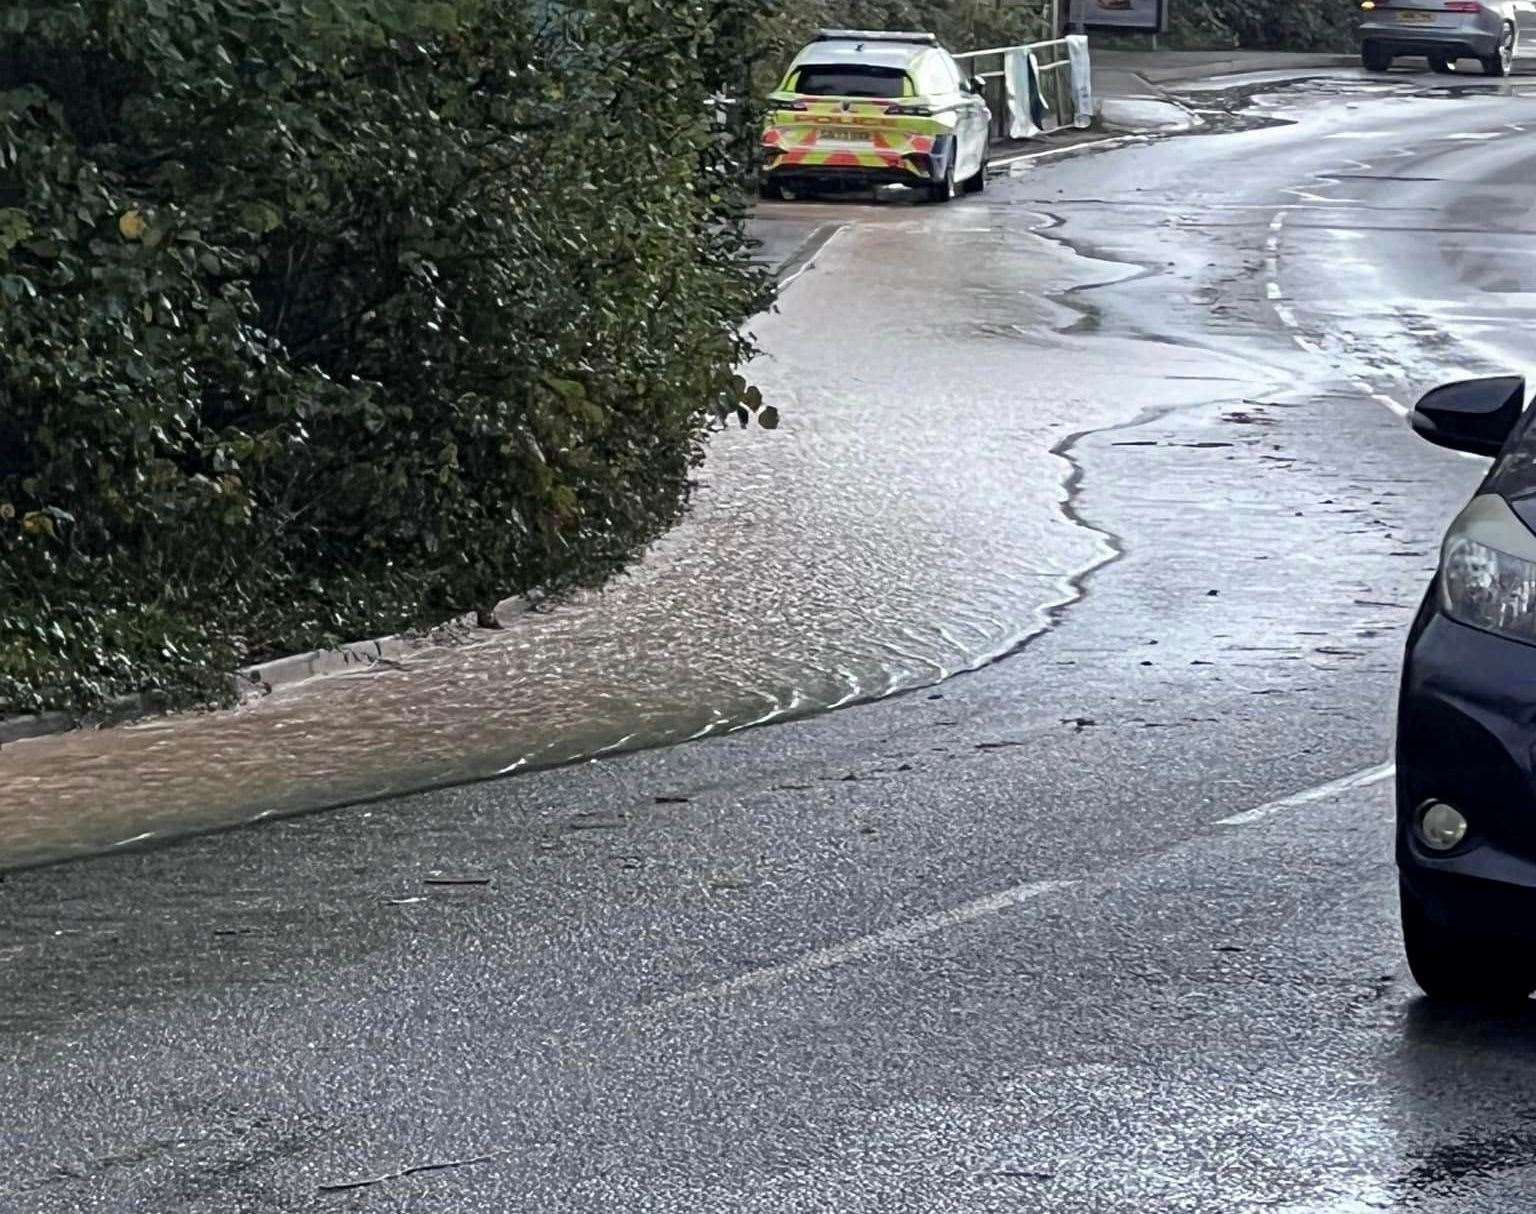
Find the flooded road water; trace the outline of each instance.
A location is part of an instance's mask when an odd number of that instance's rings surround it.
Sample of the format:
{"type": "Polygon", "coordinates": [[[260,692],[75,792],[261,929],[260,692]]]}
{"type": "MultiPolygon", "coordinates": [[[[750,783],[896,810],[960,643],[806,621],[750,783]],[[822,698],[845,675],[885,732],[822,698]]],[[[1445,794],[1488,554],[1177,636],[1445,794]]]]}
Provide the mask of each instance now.
{"type": "Polygon", "coordinates": [[[916,688],[999,657],[1048,625],[1050,611],[1076,597],[1076,577],[1114,554],[1111,539],[1075,521],[1066,507],[1072,464],[1056,451],[1076,433],[1126,422],[1143,411],[1201,399],[1215,377],[1228,395],[1264,372],[1209,353],[1079,333],[1083,313],[1050,297],[1137,273],[1137,267],[1083,259],[1041,234],[1048,218],[993,195],[944,208],[807,205],[795,221],[852,220],[756,329],[766,353],[752,375],[785,418],[781,429],[716,435],[691,515],[634,573],[609,589],[464,645],[422,648],[396,667],[302,683],[229,713],[187,715],[12,744],[0,756],[0,865],[22,863],[706,734],[916,688]]]}

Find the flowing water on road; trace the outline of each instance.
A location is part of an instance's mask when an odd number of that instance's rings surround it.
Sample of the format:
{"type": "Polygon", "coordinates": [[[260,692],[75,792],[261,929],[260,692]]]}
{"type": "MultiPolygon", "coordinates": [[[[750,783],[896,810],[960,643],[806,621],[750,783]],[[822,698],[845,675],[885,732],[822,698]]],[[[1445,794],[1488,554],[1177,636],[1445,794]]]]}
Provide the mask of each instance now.
{"type": "Polygon", "coordinates": [[[607,590],[459,646],[424,646],[398,666],[292,686],[233,712],[187,715],[12,744],[0,756],[0,864],[21,863],[721,731],[922,686],[1000,657],[1049,624],[1051,608],[1074,599],[1078,575],[1113,555],[1112,542],[1064,510],[1072,465],[1054,450],[1074,433],[1123,422],[1142,410],[1208,397],[1197,380],[1259,374],[1205,352],[1062,332],[1082,315],[1047,296],[1135,274],[1135,268],[1082,259],[1037,233],[1046,218],[1006,202],[927,209],[880,207],[806,208],[854,220],[756,330],[767,353],[753,375],[785,418],[781,430],[717,435],[691,515],[632,575],[607,590]]]}

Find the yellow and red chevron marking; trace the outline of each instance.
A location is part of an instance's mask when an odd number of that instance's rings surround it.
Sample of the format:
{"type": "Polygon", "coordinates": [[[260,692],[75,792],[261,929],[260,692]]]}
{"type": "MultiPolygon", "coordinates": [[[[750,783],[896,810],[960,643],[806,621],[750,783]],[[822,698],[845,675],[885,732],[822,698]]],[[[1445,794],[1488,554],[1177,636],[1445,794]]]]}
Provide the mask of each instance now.
{"type": "Polygon", "coordinates": [[[906,169],[919,176],[917,169],[899,154],[889,151],[822,148],[798,148],[786,152],[778,160],[775,167],[797,166],[890,169],[906,169]]]}
{"type": "Polygon", "coordinates": [[[894,169],[908,172],[917,177],[925,177],[923,170],[908,158],[909,154],[932,151],[933,136],[903,130],[894,122],[881,129],[873,129],[844,120],[841,124],[795,121],[769,127],[764,131],[763,144],[771,152],[778,154],[771,165],[775,168],[795,166],[845,168],[894,169]],[[841,137],[839,127],[860,129],[861,139],[841,137]]]}

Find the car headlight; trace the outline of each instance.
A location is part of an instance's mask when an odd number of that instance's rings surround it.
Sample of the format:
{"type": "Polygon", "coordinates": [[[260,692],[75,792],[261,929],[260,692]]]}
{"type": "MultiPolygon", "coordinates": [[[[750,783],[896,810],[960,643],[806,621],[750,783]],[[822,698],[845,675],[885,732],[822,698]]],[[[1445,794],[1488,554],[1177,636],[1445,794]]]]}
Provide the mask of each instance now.
{"type": "Polygon", "coordinates": [[[1536,538],[1499,494],[1485,494],[1473,499],[1448,531],[1442,550],[1440,570],[1440,598],[1443,611],[1458,622],[1522,642],[1536,644],[1536,538]]]}

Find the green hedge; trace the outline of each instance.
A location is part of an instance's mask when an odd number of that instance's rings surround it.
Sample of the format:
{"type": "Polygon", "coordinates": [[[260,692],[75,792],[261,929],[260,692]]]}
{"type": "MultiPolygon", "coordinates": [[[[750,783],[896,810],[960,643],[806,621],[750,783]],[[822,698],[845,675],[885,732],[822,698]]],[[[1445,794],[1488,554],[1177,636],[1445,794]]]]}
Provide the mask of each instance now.
{"type": "Polygon", "coordinates": [[[89,705],[130,692],[179,702],[226,695],[225,671],[265,656],[425,624],[520,593],[552,592],[609,578],[679,516],[707,422],[743,396],[733,370],[749,355],[739,326],[767,297],[744,247],[742,147],[713,128],[708,96],[740,79],[753,0],[585,0],[542,16],[510,0],[83,0],[6,5],[0,24],[0,712],[89,705]]]}
{"type": "Polygon", "coordinates": [[[1357,47],[1358,5],[1347,0],[1303,0],[1289,4],[1272,1],[1256,5],[1232,0],[1171,0],[1169,35],[1164,44],[1175,49],[1235,48],[1254,50],[1350,52],[1357,47]]]}

